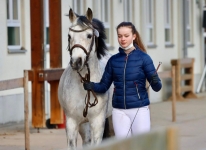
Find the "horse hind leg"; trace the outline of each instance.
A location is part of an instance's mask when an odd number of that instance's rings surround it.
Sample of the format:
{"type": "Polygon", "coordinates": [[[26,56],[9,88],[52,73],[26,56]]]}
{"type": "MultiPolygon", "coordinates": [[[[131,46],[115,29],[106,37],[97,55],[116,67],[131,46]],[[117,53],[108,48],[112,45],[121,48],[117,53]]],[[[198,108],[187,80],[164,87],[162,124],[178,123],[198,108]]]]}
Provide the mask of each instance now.
{"type": "Polygon", "coordinates": [[[91,135],[89,122],[84,123],[80,124],[79,128],[79,132],[82,138],[82,142],[83,146],[87,146],[91,144],[91,135]]]}
{"type": "Polygon", "coordinates": [[[103,140],[114,136],[114,132],[112,120],[112,116],[111,116],[107,118],[106,117],[104,131],[103,136],[103,140]]]}
{"type": "Polygon", "coordinates": [[[77,146],[77,141],[78,131],[78,127],[77,123],[74,119],[66,117],[66,128],[67,144],[67,150],[76,150],[77,146]]]}
{"type": "Polygon", "coordinates": [[[103,135],[103,139],[105,139],[111,137],[110,134],[110,127],[108,118],[106,118],[105,121],[105,123],[103,135]]]}

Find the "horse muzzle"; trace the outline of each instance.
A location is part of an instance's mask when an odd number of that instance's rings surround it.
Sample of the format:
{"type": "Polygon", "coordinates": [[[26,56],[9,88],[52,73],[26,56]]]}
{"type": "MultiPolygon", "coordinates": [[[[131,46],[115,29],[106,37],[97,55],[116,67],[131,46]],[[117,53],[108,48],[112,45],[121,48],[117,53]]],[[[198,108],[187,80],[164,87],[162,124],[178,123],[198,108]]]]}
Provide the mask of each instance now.
{"type": "Polygon", "coordinates": [[[83,64],[82,58],[80,57],[75,60],[71,59],[70,64],[72,68],[72,69],[76,70],[80,70],[82,68],[83,64]]]}

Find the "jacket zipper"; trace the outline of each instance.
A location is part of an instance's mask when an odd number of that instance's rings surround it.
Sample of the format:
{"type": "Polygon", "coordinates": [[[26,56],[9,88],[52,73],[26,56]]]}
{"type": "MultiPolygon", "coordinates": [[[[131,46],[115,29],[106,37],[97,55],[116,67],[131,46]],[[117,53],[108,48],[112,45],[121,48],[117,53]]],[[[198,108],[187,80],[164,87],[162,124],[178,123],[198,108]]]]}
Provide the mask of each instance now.
{"type": "Polygon", "coordinates": [[[125,75],[127,62],[128,57],[128,53],[125,59],[126,63],[125,61],[124,72],[124,105],[126,110],[126,103],[125,98],[126,100],[125,95],[126,95],[125,92],[125,75]]]}
{"type": "Polygon", "coordinates": [[[138,96],[139,100],[140,99],[140,95],[138,89],[138,85],[135,81],[134,83],[136,87],[136,89],[138,96]]]}

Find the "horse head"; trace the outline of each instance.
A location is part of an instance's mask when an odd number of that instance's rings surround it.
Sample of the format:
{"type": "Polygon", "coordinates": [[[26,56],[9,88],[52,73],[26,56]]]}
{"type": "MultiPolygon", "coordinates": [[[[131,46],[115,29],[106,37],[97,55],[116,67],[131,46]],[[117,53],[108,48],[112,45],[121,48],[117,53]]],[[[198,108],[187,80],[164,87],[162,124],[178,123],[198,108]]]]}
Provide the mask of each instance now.
{"type": "Polygon", "coordinates": [[[98,20],[93,18],[93,13],[92,11],[89,7],[88,9],[85,16],[81,16],[74,13],[72,9],[69,10],[69,18],[72,25],[69,29],[68,40],[69,44],[68,47],[70,54],[70,64],[73,69],[78,71],[84,68],[84,67],[88,62],[90,58],[95,56],[95,52],[98,59],[102,59],[100,58],[105,55],[105,50],[107,50],[107,48],[105,42],[104,42],[106,38],[104,27],[102,23],[98,20]]]}

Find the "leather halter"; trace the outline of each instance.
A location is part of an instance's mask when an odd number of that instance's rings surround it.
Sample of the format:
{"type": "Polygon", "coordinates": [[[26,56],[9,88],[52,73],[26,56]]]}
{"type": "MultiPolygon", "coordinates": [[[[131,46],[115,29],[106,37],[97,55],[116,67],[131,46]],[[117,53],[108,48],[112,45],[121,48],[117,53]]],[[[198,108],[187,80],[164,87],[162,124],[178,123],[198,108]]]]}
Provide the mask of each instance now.
{"type": "MultiPolygon", "coordinates": [[[[84,78],[78,70],[77,72],[79,75],[81,79],[82,84],[83,83],[90,82],[90,69],[88,64],[88,60],[90,55],[90,53],[92,50],[92,48],[94,44],[95,37],[94,30],[93,28],[88,26],[88,27],[85,28],[81,30],[75,30],[70,27],[69,30],[75,32],[82,32],[88,29],[92,29],[93,31],[92,39],[89,49],[88,53],[87,51],[82,45],[78,44],[73,45],[73,46],[70,50],[70,43],[69,45],[70,57],[72,57],[72,54],[73,49],[77,47],[82,49],[85,53],[86,55],[86,59],[84,63],[84,66],[88,67],[87,68],[88,73],[84,75],[86,76],[84,78]]],[[[86,117],[88,112],[88,108],[90,108],[94,106],[98,103],[98,100],[96,95],[93,90],[87,90],[87,95],[85,97],[85,105],[86,105],[83,111],[83,116],[86,117]],[[95,99],[93,103],[90,103],[90,93],[91,91],[95,99]]],[[[70,60],[70,66],[72,63],[72,58],[70,60]]]]}

